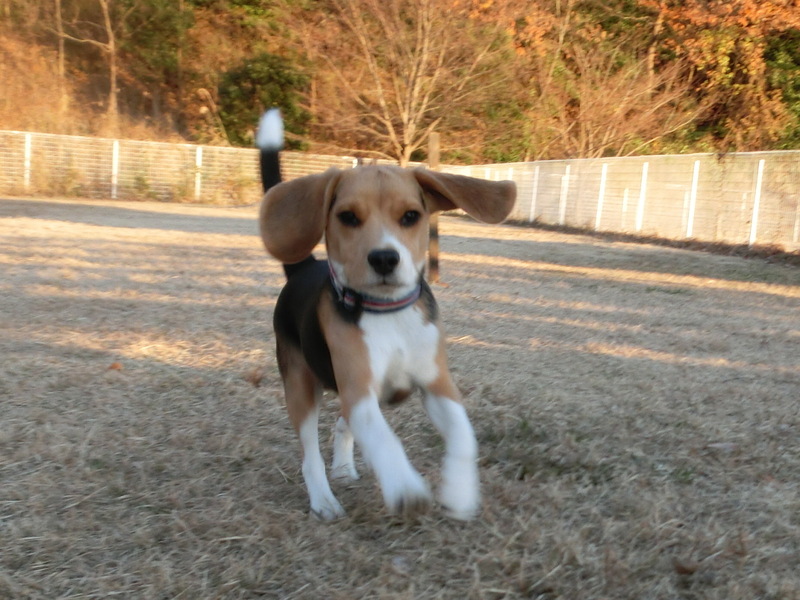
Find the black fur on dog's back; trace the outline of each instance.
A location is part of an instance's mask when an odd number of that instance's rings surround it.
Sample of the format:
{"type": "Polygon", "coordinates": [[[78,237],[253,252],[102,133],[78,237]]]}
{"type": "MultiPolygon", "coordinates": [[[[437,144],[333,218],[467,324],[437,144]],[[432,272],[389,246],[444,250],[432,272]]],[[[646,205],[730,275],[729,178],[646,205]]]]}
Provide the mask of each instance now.
{"type": "Polygon", "coordinates": [[[287,281],[278,298],[273,317],[273,327],[278,341],[279,353],[282,344],[289,344],[300,350],[309,366],[326,390],[338,391],[329,350],[322,331],[317,310],[323,295],[330,290],[330,279],[327,261],[318,260],[311,256],[303,261],[290,265],[284,265],[287,281]]]}

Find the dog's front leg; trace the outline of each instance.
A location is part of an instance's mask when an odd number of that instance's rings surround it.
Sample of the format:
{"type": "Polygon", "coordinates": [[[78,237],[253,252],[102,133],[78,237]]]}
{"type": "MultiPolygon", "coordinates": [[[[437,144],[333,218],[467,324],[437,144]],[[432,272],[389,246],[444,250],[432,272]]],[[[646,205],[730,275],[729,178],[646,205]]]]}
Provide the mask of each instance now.
{"type": "Polygon", "coordinates": [[[424,400],[426,410],[434,425],[443,437],[445,442],[445,455],[442,468],[442,481],[439,496],[440,501],[451,517],[462,520],[468,520],[475,517],[480,507],[480,489],[477,462],[477,443],[473,429],[455,386],[450,383],[443,387],[437,386],[427,391],[424,400]],[[445,394],[435,393],[445,390],[449,393],[445,394]]]}
{"type": "Polygon", "coordinates": [[[389,426],[380,410],[377,395],[371,394],[350,402],[342,395],[344,412],[353,435],[367,463],[375,474],[381,489],[384,501],[391,514],[414,514],[425,511],[430,506],[431,496],[427,483],[410,463],[399,439],[389,426]]]}

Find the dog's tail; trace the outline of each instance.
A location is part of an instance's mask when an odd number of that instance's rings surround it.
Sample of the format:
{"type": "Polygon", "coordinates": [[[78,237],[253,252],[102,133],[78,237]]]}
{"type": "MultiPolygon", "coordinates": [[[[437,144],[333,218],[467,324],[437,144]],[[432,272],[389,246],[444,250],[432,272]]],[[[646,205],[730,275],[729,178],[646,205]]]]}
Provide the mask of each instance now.
{"type": "Polygon", "coordinates": [[[272,108],[264,113],[261,118],[256,136],[256,144],[260,151],[260,170],[264,192],[282,181],[280,165],[280,153],[284,144],[284,127],[279,108],[272,108]]]}
{"type": "MultiPolygon", "coordinates": [[[[284,145],[284,126],[279,108],[272,108],[265,112],[261,117],[256,135],[256,144],[260,151],[260,169],[263,188],[265,193],[272,187],[282,182],[280,163],[280,153],[284,145]]],[[[295,273],[317,262],[312,255],[298,263],[283,265],[286,278],[290,277],[295,273]]]]}

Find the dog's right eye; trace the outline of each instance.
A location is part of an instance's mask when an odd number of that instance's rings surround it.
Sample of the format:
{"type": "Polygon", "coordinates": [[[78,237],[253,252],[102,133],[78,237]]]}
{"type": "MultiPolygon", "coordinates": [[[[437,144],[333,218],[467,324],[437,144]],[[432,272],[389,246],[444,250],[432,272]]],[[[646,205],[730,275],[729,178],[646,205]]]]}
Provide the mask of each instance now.
{"type": "Polygon", "coordinates": [[[407,210],[403,215],[400,221],[401,226],[408,228],[412,227],[420,221],[421,215],[420,211],[414,210],[407,210]]]}
{"type": "Polygon", "coordinates": [[[348,227],[358,227],[361,223],[360,219],[357,216],[353,211],[343,211],[339,213],[338,212],[337,217],[342,224],[348,227]]]}

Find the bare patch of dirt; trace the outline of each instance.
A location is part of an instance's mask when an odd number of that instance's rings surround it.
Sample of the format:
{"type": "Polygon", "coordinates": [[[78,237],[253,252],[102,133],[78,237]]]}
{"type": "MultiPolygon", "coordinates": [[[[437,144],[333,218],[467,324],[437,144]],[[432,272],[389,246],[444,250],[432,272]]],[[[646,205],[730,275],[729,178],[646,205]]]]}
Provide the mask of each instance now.
{"type": "MultiPolygon", "coordinates": [[[[484,509],[479,519],[467,524],[449,521],[436,511],[411,523],[386,517],[371,475],[354,484],[333,486],[350,516],[330,525],[309,518],[297,443],[285,415],[270,326],[272,305],[284,279],[279,264],[266,256],[256,235],[255,210],[154,204],[0,199],[0,597],[27,598],[488,598],[652,598],[797,599],[800,592],[800,269],[761,261],[515,227],[484,226],[449,217],[441,219],[442,281],[436,290],[448,332],[451,362],[480,440],[484,509]]],[[[435,483],[442,446],[417,401],[388,412],[415,465],[435,483]]],[[[330,401],[322,427],[331,430],[336,408],[330,401]]]]}

